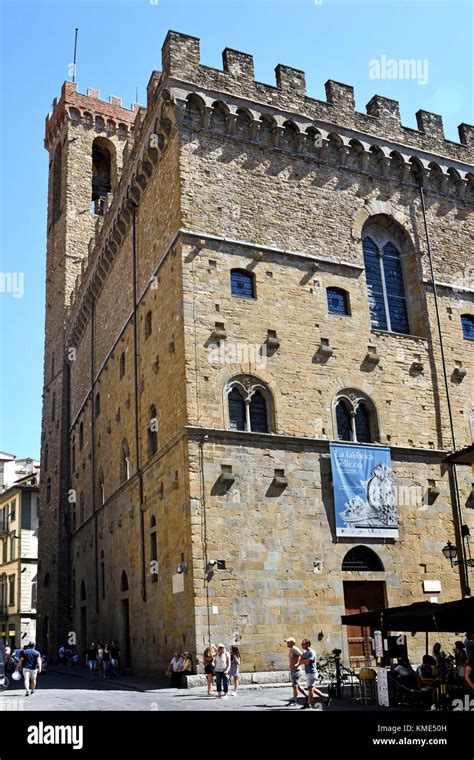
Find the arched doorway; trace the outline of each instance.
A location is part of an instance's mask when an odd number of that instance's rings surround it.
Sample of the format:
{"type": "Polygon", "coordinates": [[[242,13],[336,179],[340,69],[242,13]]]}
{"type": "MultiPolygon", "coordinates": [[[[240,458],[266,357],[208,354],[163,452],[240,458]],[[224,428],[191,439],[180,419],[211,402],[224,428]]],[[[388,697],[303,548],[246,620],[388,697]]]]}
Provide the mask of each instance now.
{"type": "MultiPolygon", "coordinates": [[[[344,602],[346,615],[382,608],[386,607],[386,597],[385,582],[377,580],[346,580],[347,576],[343,575],[344,602]]],[[[372,644],[373,630],[367,627],[353,626],[347,626],[347,634],[349,661],[351,667],[358,667],[373,664],[373,649],[372,644]]],[[[360,545],[351,548],[346,554],[342,563],[342,573],[379,573],[384,572],[384,566],[378,555],[370,547],[360,545]]]]}
{"type": "Polygon", "coordinates": [[[128,591],[129,593],[129,586],[127,572],[122,571],[120,588],[122,595],[121,605],[122,613],[122,653],[124,666],[128,668],[131,667],[130,627],[129,604],[128,591]]]}

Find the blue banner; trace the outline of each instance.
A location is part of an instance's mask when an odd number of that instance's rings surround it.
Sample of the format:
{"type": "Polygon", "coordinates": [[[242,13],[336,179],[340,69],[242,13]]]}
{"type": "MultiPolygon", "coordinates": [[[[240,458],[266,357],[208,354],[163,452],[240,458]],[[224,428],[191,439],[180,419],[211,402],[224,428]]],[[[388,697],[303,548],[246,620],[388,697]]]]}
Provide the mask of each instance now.
{"type": "Polygon", "coordinates": [[[388,448],[371,447],[353,444],[330,444],[335,509],[336,535],[343,537],[398,537],[398,525],[396,500],[390,452],[388,448]]]}

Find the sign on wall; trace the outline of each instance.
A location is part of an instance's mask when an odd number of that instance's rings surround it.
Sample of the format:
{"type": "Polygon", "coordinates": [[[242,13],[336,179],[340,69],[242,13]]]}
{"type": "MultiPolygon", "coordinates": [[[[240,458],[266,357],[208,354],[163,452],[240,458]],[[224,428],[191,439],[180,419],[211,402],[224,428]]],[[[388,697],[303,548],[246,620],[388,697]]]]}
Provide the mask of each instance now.
{"type": "Polygon", "coordinates": [[[333,481],[336,529],[336,535],[343,537],[398,537],[398,527],[396,499],[390,452],[389,448],[378,448],[352,444],[330,444],[330,450],[333,481]]]}

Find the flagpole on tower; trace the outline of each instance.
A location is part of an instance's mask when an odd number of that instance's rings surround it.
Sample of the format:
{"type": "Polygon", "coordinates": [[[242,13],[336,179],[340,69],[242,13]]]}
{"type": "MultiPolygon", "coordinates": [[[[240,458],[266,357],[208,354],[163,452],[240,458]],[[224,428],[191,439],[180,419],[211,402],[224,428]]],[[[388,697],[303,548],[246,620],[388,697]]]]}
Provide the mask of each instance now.
{"type": "Polygon", "coordinates": [[[73,70],[72,82],[74,83],[76,78],[76,62],[77,44],[78,32],[78,28],[75,28],[75,36],[74,49],[73,70]]]}

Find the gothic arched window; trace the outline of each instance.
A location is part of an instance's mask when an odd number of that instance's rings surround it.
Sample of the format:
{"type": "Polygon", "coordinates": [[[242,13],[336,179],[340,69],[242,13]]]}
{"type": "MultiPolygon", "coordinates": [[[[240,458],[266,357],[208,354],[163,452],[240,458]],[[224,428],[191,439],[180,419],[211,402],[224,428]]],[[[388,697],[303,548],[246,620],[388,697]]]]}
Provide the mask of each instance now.
{"type": "Polygon", "coordinates": [[[344,389],[337,394],[334,403],[335,428],[338,440],[360,443],[369,443],[378,440],[378,430],[375,406],[367,395],[356,389],[344,389]]]}
{"type": "Polygon", "coordinates": [[[270,391],[256,378],[245,376],[240,376],[233,379],[227,384],[226,391],[228,402],[229,424],[230,429],[264,433],[271,432],[272,428],[273,401],[270,391]]]}
{"type": "Polygon", "coordinates": [[[234,296],[248,298],[255,298],[255,293],[254,278],[253,274],[245,270],[239,269],[233,269],[231,272],[231,295],[234,296]]]}
{"type": "Polygon", "coordinates": [[[102,137],[96,137],[93,143],[92,150],[92,194],[93,210],[95,214],[103,215],[104,201],[108,194],[112,189],[112,179],[114,168],[115,148],[112,142],[106,138],[102,137]]]}
{"type": "Polygon", "coordinates": [[[363,238],[363,249],[368,296],[372,328],[405,334],[410,333],[406,301],[402,266],[399,251],[391,241],[387,241],[383,245],[384,237],[377,244],[371,237],[367,236],[363,238]]]}
{"type": "Polygon", "coordinates": [[[345,402],[341,400],[336,404],[336,416],[338,436],[339,440],[350,441],[352,440],[352,431],[351,414],[345,402]]]}

